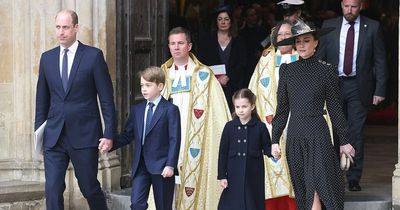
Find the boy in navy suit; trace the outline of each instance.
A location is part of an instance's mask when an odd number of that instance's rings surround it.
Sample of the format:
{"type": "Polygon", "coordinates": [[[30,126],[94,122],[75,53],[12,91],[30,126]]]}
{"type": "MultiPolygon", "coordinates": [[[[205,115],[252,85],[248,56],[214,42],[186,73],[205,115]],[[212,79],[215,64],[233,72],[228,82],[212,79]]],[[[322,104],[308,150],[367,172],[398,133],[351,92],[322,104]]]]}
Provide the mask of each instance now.
{"type": "Polygon", "coordinates": [[[178,107],[164,99],[160,94],[164,87],[165,81],[165,73],[158,67],[149,67],[139,73],[141,84],[141,93],[146,100],[138,104],[131,107],[129,117],[124,131],[119,135],[112,148],[102,144],[102,138],[99,148],[103,153],[113,150],[128,144],[135,139],[133,156],[132,171],[131,209],[140,210],[148,208],[147,200],[149,196],[150,186],[153,185],[154,198],[157,210],[171,210],[172,208],[174,189],[175,185],[174,170],[177,166],[181,138],[180,115],[178,107]]]}

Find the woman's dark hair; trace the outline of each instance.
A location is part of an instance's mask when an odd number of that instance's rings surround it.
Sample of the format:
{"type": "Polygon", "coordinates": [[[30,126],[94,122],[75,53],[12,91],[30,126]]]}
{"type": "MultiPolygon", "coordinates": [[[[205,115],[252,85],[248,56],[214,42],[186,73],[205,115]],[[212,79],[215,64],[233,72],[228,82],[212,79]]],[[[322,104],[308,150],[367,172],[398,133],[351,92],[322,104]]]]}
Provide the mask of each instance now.
{"type": "Polygon", "coordinates": [[[287,24],[291,26],[292,28],[292,23],[287,20],[281,20],[283,21],[279,21],[276,26],[272,29],[271,37],[271,41],[272,45],[276,47],[277,45],[277,39],[278,33],[282,25],[287,24]]]}
{"type": "Polygon", "coordinates": [[[232,11],[229,6],[223,6],[216,8],[214,12],[215,17],[214,26],[217,31],[218,29],[217,23],[218,15],[224,12],[226,12],[230,20],[231,25],[229,29],[229,34],[231,37],[235,37],[237,34],[237,27],[232,11]]]}

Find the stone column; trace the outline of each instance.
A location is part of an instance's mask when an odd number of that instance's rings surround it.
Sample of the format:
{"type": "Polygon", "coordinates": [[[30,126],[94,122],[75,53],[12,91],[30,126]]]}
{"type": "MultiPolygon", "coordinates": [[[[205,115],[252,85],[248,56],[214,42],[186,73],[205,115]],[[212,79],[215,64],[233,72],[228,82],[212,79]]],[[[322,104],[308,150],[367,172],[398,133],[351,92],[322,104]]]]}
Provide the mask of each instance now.
{"type": "MultiPolygon", "coordinates": [[[[392,201],[393,209],[396,210],[400,210],[400,158],[399,156],[398,162],[395,166],[395,169],[394,174],[392,180],[392,201]]],[[[398,146],[398,151],[400,151],[400,146],[398,146]]],[[[400,145],[400,141],[399,144],[397,145],[400,145]]]]}
{"type": "MultiPolygon", "coordinates": [[[[38,67],[41,53],[58,45],[55,35],[55,16],[60,9],[65,8],[75,10],[79,17],[80,30],[77,38],[84,43],[102,49],[106,59],[114,85],[115,87],[116,69],[116,0],[83,0],[79,1],[71,0],[0,0],[0,25],[2,33],[0,37],[0,131],[0,188],[2,183],[19,182],[37,182],[39,186],[43,187],[44,177],[43,161],[35,159],[33,152],[33,126],[35,111],[36,83],[38,76],[38,67]]],[[[120,165],[115,152],[99,157],[99,171],[98,178],[104,191],[119,190],[120,165]]],[[[66,180],[67,188],[65,194],[66,209],[88,209],[86,202],[81,194],[74,175],[72,166],[70,166],[67,173],[66,180]]],[[[22,209],[29,205],[21,204],[22,209]]]]}
{"type": "MultiPolygon", "coordinates": [[[[400,128],[398,123],[398,162],[395,166],[395,170],[393,174],[392,181],[392,201],[393,209],[396,210],[400,210],[400,140],[399,136],[400,136],[399,128],[400,128]]],[[[400,104],[398,104],[398,110],[400,110],[400,104]]],[[[400,95],[400,93],[398,96],[399,99],[400,95]]],[[[400,80],[400,75],[399,77],[399,82],[400,80]]],[[[398,117],[399,119],[399,114],[398,117]]]]}

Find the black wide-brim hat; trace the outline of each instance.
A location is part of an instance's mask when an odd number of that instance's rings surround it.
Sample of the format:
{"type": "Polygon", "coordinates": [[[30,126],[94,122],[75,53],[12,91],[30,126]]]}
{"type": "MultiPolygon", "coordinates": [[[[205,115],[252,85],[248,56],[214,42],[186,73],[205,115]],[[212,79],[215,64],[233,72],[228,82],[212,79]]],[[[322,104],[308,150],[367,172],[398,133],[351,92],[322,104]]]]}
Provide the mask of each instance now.
{"type": "Polygon", "coordinates": [[[296,38],[303,35],[307,34],[311,34],[309,33],[316,35],[317,39],[322,36],[334,30],[336,28],[334,27],[323,28],[319,29],[310,27],[311,24],[307,24],[302,20],[300,19],[296,21],[296,22],[292,27],[292,32],[293,36],[289,38],[283,40],[279,42],[277,42],[277,46],[294,45],[295,41],[296,38]]]}

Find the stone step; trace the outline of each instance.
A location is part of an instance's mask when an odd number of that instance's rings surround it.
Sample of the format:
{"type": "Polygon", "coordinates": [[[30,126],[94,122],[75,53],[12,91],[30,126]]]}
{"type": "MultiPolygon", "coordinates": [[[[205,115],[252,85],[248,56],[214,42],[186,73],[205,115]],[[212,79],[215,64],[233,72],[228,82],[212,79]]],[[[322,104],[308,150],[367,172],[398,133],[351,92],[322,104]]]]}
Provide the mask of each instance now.
{"type": "MultiPolygon", "coordinates": [[[[380,198],[379,196],[361,196],[346,195],[346,198],[344,210],[391,210],[391,205],[392,207],[391,201],[384,198],[380,198]]],[[[123,210],[130,209],[130,197],[131,189],[127,188],[120,191],[114,192],[108,194],[108,203],[110,210],[123,210]]]]}
{"type": "Polygon", "coordinates": [[[4,182],[0,182],[0,203],[10,203],[20,201],[39,200],[44,199],[45,194],[44,191],[44,183],[40,182],[20,181],[8,181],[4,182]]]}
{"type": "Polygon", "coordinates": [[[40,209],[40,210],[44,209],[44,200],[45,196],[44,189],[44,183],[40,182],[22,181],[6,181],[4,182],[0,182],[0,210],[6,210],[35,209],[40,209]]]}
{"type": "Polygon", "coordinates": [[[391,210],[392,203],[390,201],[386,201],[382,200],[383,201],[346,201],[344,206],[344,210],[391,210]]]}
{"type": "Polygon", "coordinates": [[[125,210],[130,209],[131,199],[130,201],[131,188],[128,188],[124,189],[110,193],[107,193],[107,200],[108,206],[110,210],[125,210]]]}

